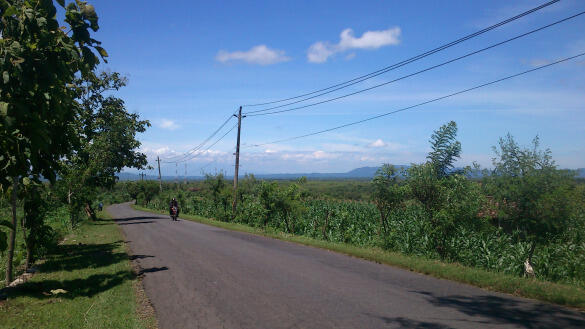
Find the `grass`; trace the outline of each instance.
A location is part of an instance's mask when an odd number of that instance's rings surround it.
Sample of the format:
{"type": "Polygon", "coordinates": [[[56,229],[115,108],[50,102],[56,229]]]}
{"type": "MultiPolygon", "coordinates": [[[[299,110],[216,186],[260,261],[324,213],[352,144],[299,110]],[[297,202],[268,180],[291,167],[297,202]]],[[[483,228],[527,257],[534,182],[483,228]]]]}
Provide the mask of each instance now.
{"type": "Polygon", "coordinates": [[[0,328],[147,328],[156,327],[156,321],[152,314],[144,316],[140,314],[139,284],[137,276],[132,270],[125,248],[123,237],[117,226],[106,214],[102,212],[100,221],[83,223],[74,233],[67,236],[63,243],[39,266],[39,272],[25,283],[6,291],[8,298],[0,303],[0,328]],[[54,293],[58,289],[64,289],[64,293],[54,293]]]}
{"type": "MultiPolygon", "coordinates": [[[[181,214],[181,218],[226,229],[254,234],[329,250],[360,258],[394,266],[439,278],[451,280],[472,285],[486,289],[539,300],[556,304],[585,310],[585,290],[575,286],[513,276],[501,273],[493,272],[452,263],[447,263],[385,250],[378,248],[368,248],[332,242],[274,231],[260,229],[237,223],[229,223],[192,215],[181,214]]],[[[163,211],[157,211],[136,205],[132,208],[144,211],[167,214],[163,211]]]]}

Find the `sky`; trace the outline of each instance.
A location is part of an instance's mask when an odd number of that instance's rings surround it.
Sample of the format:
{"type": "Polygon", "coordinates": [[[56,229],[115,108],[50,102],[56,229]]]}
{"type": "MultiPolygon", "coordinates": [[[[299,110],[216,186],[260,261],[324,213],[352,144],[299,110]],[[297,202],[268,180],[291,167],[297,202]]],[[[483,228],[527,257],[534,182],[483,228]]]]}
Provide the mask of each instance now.
{"type": "MultiPolygon", "coordinates": [[[[124,100],[128,110],[151,122],[152,127],[138,137],[151,165],[156,166],[156,157],[163,159],[162,175],[197,175],[222,171],[233,175],[236,128],[211,148],[203,147],[193,159],[177,164],[172,162],[202,142],[242,105],[270,102],[311,92],[375,71],[455,40],[539,5],[546,1],[178,1],[118,1],[90,0],[99,16],[100,30],[93,35],[109,53],[108,63],[101,64],[99,69],[119,72],[129,78],[129,85],[115,94],[124,100]]],[[[483,88],[360,124],[309,137],[273,144],[257,145],[323,130],[410,106],[585,52],[585,14],[569,21],[433,70],[349,97],[315,106],[278,114],[242,118],[240,173],[282,173],[345,172],[360,167],[423,162],[430,149],[429,139],[433,131],[452,120],[457,123],[462,152],[458,167],[476,163],[489,168],[499,138],[509,133],[524,147],[538,134],[543,148],[549,148],[560,168],[585,168],[585,56],[483,88]]],[[[419,71],[551,23],[585,10],[585,1],[563,0],[542,10],[450,48],[350,87],[295,105],[299,106],[357,91],[419,71]]],[[[237,123],[233,117],[207,145],[217,140],[237,123]]],[[[243,107],[243,113],[264,109],[271,106],[243,107]]],[[[155,169],[145,173],[155,175],[155,169]]]]}

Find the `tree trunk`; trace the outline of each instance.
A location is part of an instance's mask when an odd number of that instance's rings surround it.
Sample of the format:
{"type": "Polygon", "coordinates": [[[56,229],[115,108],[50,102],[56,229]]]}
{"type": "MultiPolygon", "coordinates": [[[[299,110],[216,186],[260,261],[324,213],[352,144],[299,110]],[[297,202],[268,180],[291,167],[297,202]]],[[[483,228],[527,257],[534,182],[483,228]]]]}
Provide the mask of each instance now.
{"type": "Polygon", "coordinates": [[[328,240],[326,232],[327,232],[328,224],[330,213],[328,209],[326,214],[325,221],[325,222],[322,228],[322,232],[323,238],[324,240],[328,240]]]}
{"type": "Polygon", "coordinates": [[[30,232],[27,232],[26,225],[26,218],[24,215],[21,219],[21,227],[23,231],[24,242],[26,250],[26,252],[25,269],[28,270],[31,263],[31,255],[32,255],[31,251],[31,247],[29,237],[30,232]]]}
{"type": "Polygon", "coordinates": [[[89,203],[86,202],[85,207],[85,211],[89,219],[93,220],[93,221],[97,220],[95,213],[95,212],[89,203]]]}
{"type": "Polygon", "coordinates": [[[382,237],[382,233],[386,234],[387,231],[386,218],[387,217],[383,206],[378,206],[378,208],[380,215],[380,227],[378,230],[378,236],[381,237],[382,237]]]}
{"type": "Polygon", "coordinates": [[[10,233],[9,239],[8,254],[6,272],[5,281],[6,279],[6,285],[8,285],[12,282],[13,276],[13,262],[15,242],[15,238],[17,226],[16,208],[17,206],[17,191],[18,185],[17,178],[13,176],[13,187],[11,199],[12,217],[12,229],[10,233]]]}

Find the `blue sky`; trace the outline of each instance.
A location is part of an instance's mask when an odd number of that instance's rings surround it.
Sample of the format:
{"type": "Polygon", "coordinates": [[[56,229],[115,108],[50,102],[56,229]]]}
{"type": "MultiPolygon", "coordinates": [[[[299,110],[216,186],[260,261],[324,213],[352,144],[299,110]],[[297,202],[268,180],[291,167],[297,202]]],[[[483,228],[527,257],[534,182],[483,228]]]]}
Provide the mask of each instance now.
{"type": "MultiPolygon", "coordinates": [[[[158,155],[164,158],[182,153],[197,145],[213,132],[239,105],[276,100],[309,92],[374,71],[479,30],[545,2],[540,1],[263,1],[101,1],[92,1],[100,18],[100,29],[95,35],[111,56],[102,69],[120,72],[129,77],[129,85],[117,94],[125,100],[128,109],[151,121],[153,126],[139,137],[143,150],[152,162],[158,155]]],[[[585,20],[583,16],[505,45],[423,74],[335,102],[281,114],[243,118],[242,128],[241,173],[345,172],[357,167],[379,165],[383,163],[404,164],[424,162],[432,132],[451,119],[457,122],[462,149],[461,166],[475,162],[490,167],[493,145],[509,131],[524,146],[538,134],[544,147],[550,148],[559,167],[585,167],[585,58],[580,58],[489,87],[362,124],[303,139],[259,147],[253,145],[317,131],[408,106],[525,70],[585,51],[585,20]]],[[[585,2],[564,0],[545,9],[452,48],[328,96],[336,96],[397,78],[517,35],[585,10],[585,2]]],[[[235,129],[212,148],[187,162],[188,175],[199,175],[201,170],[233,172],[235,129]]],[[[176,164],[164,164],[162,174],[175,174],[176,164]]],[[[178,168],[181,176],[186,168],[182,162],[178,168]]],[[[218,136],[233,126],[233,119],[218,136]]]]}

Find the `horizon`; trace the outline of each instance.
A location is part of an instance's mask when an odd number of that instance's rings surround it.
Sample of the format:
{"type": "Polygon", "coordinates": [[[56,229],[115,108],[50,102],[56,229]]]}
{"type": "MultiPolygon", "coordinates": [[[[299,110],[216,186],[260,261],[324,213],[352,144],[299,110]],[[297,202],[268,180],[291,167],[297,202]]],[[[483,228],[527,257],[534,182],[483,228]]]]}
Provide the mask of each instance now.
{"type": "MultiPolygon", "coordinates": [[[[454,40],[537,6],[534,1],[509,2],[501,0],[487,3],[460,1],[425,4],[364,2],[357,6],[347,0],[332,4],[303,1],[291,3],[258,2],[253,4],[231,3],[227,4],[180,2],[171,7],[163,3],[95,1],[95,7],[100,19],[100,29],[95,36],[110,55],[107,64],[101,64],[101,69],[119,72],[129,78],[129,85],[114,94],[125,100],[128,109],[151,121],[152,127],[138,137],[154,173],[157,156],[173,161],[203,142],[241,105],[272,101],[317,90],[374,71],[454,40]],[[142,9],[140,17],[126,17],[137,6],[142,9]]],[[[462,143],[462,156],[456,165],[462,167],[478,162],[482,167],[491,167],[492,149],[499,139],[510,132],[520,145],[527,145],[538,134],[543,149],[550,148],[554,159],[560,168],[584,168],[585,161],[585,59],[579,58],[477,90],[386,117],[334,131],[292,141],[260,146],[255,145],[320,131],[413,105],[507,76],[542,66],[585,51],[585,19],[583,15],[544,30],[433,70],[357,95],[306,109],[271,115],[246,117],[242,121],[240,172],[274,173],[279,172],[345,172],[353,168],[391,163],[420,163],[426,159],[431,133],[452,119],[459,127],[457,139],[462,143]]],[[[333,94],[322,96],[318,101],[387,82],[525,33],[585,10],[584,3],[572,0],[560,2],[451,48],[333,94]]],[[[206,146],[198,156],[187,162],[187,173],[197,173],[208,168],[230,172],[234,170],[235,131],[227,132],[235,124],[232,119],[206,146]],[[225,137],[208,149],[210,144],[226,133],[225,137]]],[[[185,172],[184,164],[165,163],[161,169],[164,175],[185,172]]],[[[265,109],[261,106],[244,108],[244,112],[265,109]]]]}

